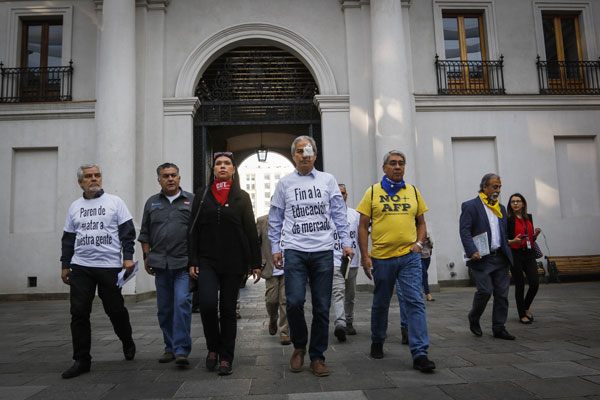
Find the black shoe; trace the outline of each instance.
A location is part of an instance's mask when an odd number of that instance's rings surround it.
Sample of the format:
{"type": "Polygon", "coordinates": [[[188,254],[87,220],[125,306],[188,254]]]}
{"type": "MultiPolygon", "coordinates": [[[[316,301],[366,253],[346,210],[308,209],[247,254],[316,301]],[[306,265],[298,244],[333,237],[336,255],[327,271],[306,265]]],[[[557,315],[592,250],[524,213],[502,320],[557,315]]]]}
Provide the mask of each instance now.
{"type": "Polygon", "coordinates": [[[356,335],[357,333],[357,332],[353,326],[352,324],[347,324],[346,329],[345,327],[346,332],[346,335],[356,335]]]}
{"type": "Polygon", "coordinates": [[[217,354],[216,352],[209,352],[206,358],[206,368],[210,371],[214,371],[218,363],[218,359],[217,354]]]}
{"type": "Polygon", "coordinates": [[[223,376],[224,375],[228,375],[232,374],[232,367],[230,362],[223,360],[220,363],[218,370],[218,374],[223,376]]]}
{"type": "Polygon", "coordinates": [[[469,327],[471,331],[475,336],[480,337],[481,337],[483,333],[482,332],[479,322],[480,321],[475,321],[471,319],[470,314],[468,317],[469,323],[469,327]]]}
{"type": "Polygon", "coordinates": [[[436,367],[435,363],[433,361],[429,360],[427,356],[423,355],[422,355],[413,360],[413,368],[422,372],[427,373],[432,372],[436,367]]]}
{"type": "Polygon", "coordinates": [[[506,329],[501,330],[503,331],[494,332],[493,336],[496,338],[507,340],[515,340],[515,336],[512,335],[507,332],[506,329]]]}
{"type": "Polygon", "coordinates": [[[406,328],[401,328],[401,343],[407,345],[409,344],[408,333],[408,329],[406,328]]]}
{"type": "Polygon", "coordinates": [[[136,347],[134,342],[132,340],[131,342],[123,343],[123,353],[125,357],[126,360],[133,360],[135,356],[136,351],[136,347]]]}
{"type": "Polygon", "coordinates": [[[61,374],[63,375],[61,375],[63,379],[68,379],[76,377],[84,373],[90,372],[91,364],[90,362],[79,361],[75,361],[73,365],[68,369],[61,374]]]}
{"type": "Polygon", "coordinates": [[[186,367],[190,364],[188,359],[186,355],[181,354],[177,354],[179,355],[176,355],[176,359],[175,364],[180,367],[186,367]]]}
{"type": "Polygon", "coordinates": [[[383,348],[383,343],[372,343],[371,345],[371,349],[370,354],[372,358],[377,359],[381,359],[384,357],[383,348]]]}
{"type": "Polygon", "coordinates": [[[343,342],[346,341],[346,331],[344,327],[340,326],[336,326],[335,331],[334,329],[334,334],[337,338],[339,342],[343,342]]]}

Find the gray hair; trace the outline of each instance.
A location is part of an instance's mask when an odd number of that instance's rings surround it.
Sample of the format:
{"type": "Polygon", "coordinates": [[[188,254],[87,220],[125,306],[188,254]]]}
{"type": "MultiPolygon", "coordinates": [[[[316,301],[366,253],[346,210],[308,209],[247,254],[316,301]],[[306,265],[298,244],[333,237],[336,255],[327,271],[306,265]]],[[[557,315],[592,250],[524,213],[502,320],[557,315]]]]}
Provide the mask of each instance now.
{"type": "Polygon", "coordinates": [[[306,140],[310,141],[316,155],[317,153],[317,148],[315,140],[312,137],[304,135],[302,136],[298,136],[293,142],[291,146],[291,151],[292,157],[295,153],[295,151],[297,143],[302,140],[306,140]]]}
{"type": "Polygon", "coordinates": [[[405,163],[406,163],[406,158],[405,154],[397,150],[392,150],[390,151],[384,155],[383,160],[383,165],[386,165],[389,159],[392,155],[397,155],[402,157],[405,163]]]}
{"type": "Polygon", "coordinates": [[[167,162],[164,163],[158,166],[156,170],[158,178],[160,178],[160,175],[162,170],[168,168],[173,168],[177,170],[177,173],[179,173],[179,169],[177,165],[173,163],[167,162]]]}
{"type": "Polygon", "coordinates": [[[500,176],[494,173],[487,173],[482,177],[480,185],[480,189],[479,192],[483,192],[483,188],[489,185],[490,181],[493,179],[500,179],[500,176]]]}
{"type": "Polygon", "coordinates": [[[92,163],[87,163],[89,164],[84,164],[79,167],[77,171],[77,173],[78,181],[81,182],[83,178],[83,170],[85,169],[94,168],[94,167],[98,168],[99,172],[102,173],[102,171],[99,165],[92,163]]]}

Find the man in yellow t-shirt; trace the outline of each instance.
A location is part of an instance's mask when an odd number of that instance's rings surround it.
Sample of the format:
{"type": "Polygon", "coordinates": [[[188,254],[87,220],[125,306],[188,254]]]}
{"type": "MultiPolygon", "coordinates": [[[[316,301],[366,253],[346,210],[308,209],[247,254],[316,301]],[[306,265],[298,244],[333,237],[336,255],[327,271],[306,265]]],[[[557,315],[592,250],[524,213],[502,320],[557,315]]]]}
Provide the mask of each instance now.
{"type": "Polygon", "coordinates": [[[390,302],[397,280],[400,284],[407,315],[409,344],[413,360],[413,368],[425,372],[432,372],[436,364],[427,358],[429,344],[425,308],[422,295],[421,252],[426,235],[426,225],[424,217],[427,207],[419,192],[414,186],[406,184],[403,179],[405,168],[406,158],[404,154],[393,149],[385,155],[383,161],[383,170],[385,174],[380,182],[368,188],[357,209],[360,214],[359,231],[359,246],[361,254],[361,263],[368,278],[375,280],[371,318],[371,357],[376,358],[383,358],[383,344],[387,336],[388,314],[390,302]],[[369,225],[371,226],[372,248],[370,254],[368,250],[369,225]]]}

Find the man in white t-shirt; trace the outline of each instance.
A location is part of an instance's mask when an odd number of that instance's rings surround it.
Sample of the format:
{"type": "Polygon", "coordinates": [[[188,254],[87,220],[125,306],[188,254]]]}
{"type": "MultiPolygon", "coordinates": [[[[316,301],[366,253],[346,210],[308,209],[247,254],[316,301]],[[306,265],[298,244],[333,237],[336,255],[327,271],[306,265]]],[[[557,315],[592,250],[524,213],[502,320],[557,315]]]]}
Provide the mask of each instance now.
{"type": "MultiPolygon", "coordinates": [[[[340,342],[346,341],[346,335],[356,335],[356,331],[353,326],[353,316],[355,292],[357,274],[359,263],[359,257],[355,255],[352,259],[348,266],[349,269],[347,279],[343,274],[341,269],[342,261],[342,244],[337,231],[334,234],[334,269],[332,293],[335,318],[334,327],[335,325],[334,334],[340,342]]],[[[360,215],[356,210],[348,207],[347,210],[348,230],[351,243],[351,248],[356,251],[357,247],[358,230],[360,215]]],[[[339,188],[345,203],[347,200],[347,190],[345,184],[338,184],[339,188]]]]}
{"type": "Polygon", "coordinates": [[[316,170],[314,166],[317,150],[315,141],[310,136],[300,136],[295,139],[290,148],[297,170],[279,180],[272,199],[268,220],[269,226],[268,234],[271,244],[274,264],[277,269],[285,268],[285,293],[287,301],[287,316],[293,345],[295,349],[290,360],[290,369],[294,372],[302,371],[308,338],[308,331],[304,313],[307,280],[310,286],[313,315],[309,348],[310,368],[316,376],[326,376],[330,373],[324,362],[324,353],[328,347],[329,319],[333,273],[333,250],[334,246],[333,231],[337,230],[343,245],[343,255],[354,256],[347,228],[346,206],[334,177],[330,174],[316,170]]]}
{"type": "Polygon", "coordinates": [[[62,374],[62,378],[69,379],[90,371],[91,363],[91,338],[90,315],[97,286],[104,309],[111,321],[115,332],[122,342],[124,355],[127,360],[133,360],[136,349],[132,336],[132,331],[128,314],[121,291],[117,284],[118,274],[122,269],[126,269],[126,276],[132,273],[134,268],[133,256],[134,250],[135,230],[132,217],[126,206],[119,197],[105,193],[102,189],[102,175],[99,166],[92,164],[84,164],[77,171],[78,183],[83,191],[83,196],[72,203],[67,214],[62,240],[61,255],[62,268],[61,277],[65,284],[70,285],[71,325],[74,364],[62,374]]]}

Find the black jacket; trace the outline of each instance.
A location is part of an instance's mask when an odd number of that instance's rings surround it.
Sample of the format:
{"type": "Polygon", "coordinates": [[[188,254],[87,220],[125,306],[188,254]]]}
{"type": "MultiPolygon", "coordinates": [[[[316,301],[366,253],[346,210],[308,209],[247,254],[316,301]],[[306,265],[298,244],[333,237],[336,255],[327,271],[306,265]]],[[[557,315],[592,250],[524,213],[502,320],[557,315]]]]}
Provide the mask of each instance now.
{"type": "Polygon", "coordinates": [[[218,202],[209,187],[206,194],[200,213],[196,219],[205,188],[203,188],[196,193],[192,207],[190,224],[196,223],[191,228],[188,241],[188,258],[190,266],[201,266],[208,265],[215,269],[217,273],[244,274],[253,269],[260,269],[261,259],[257,231],[249,195],[233,182],[227,201],[222,207],[218,202]]]}

